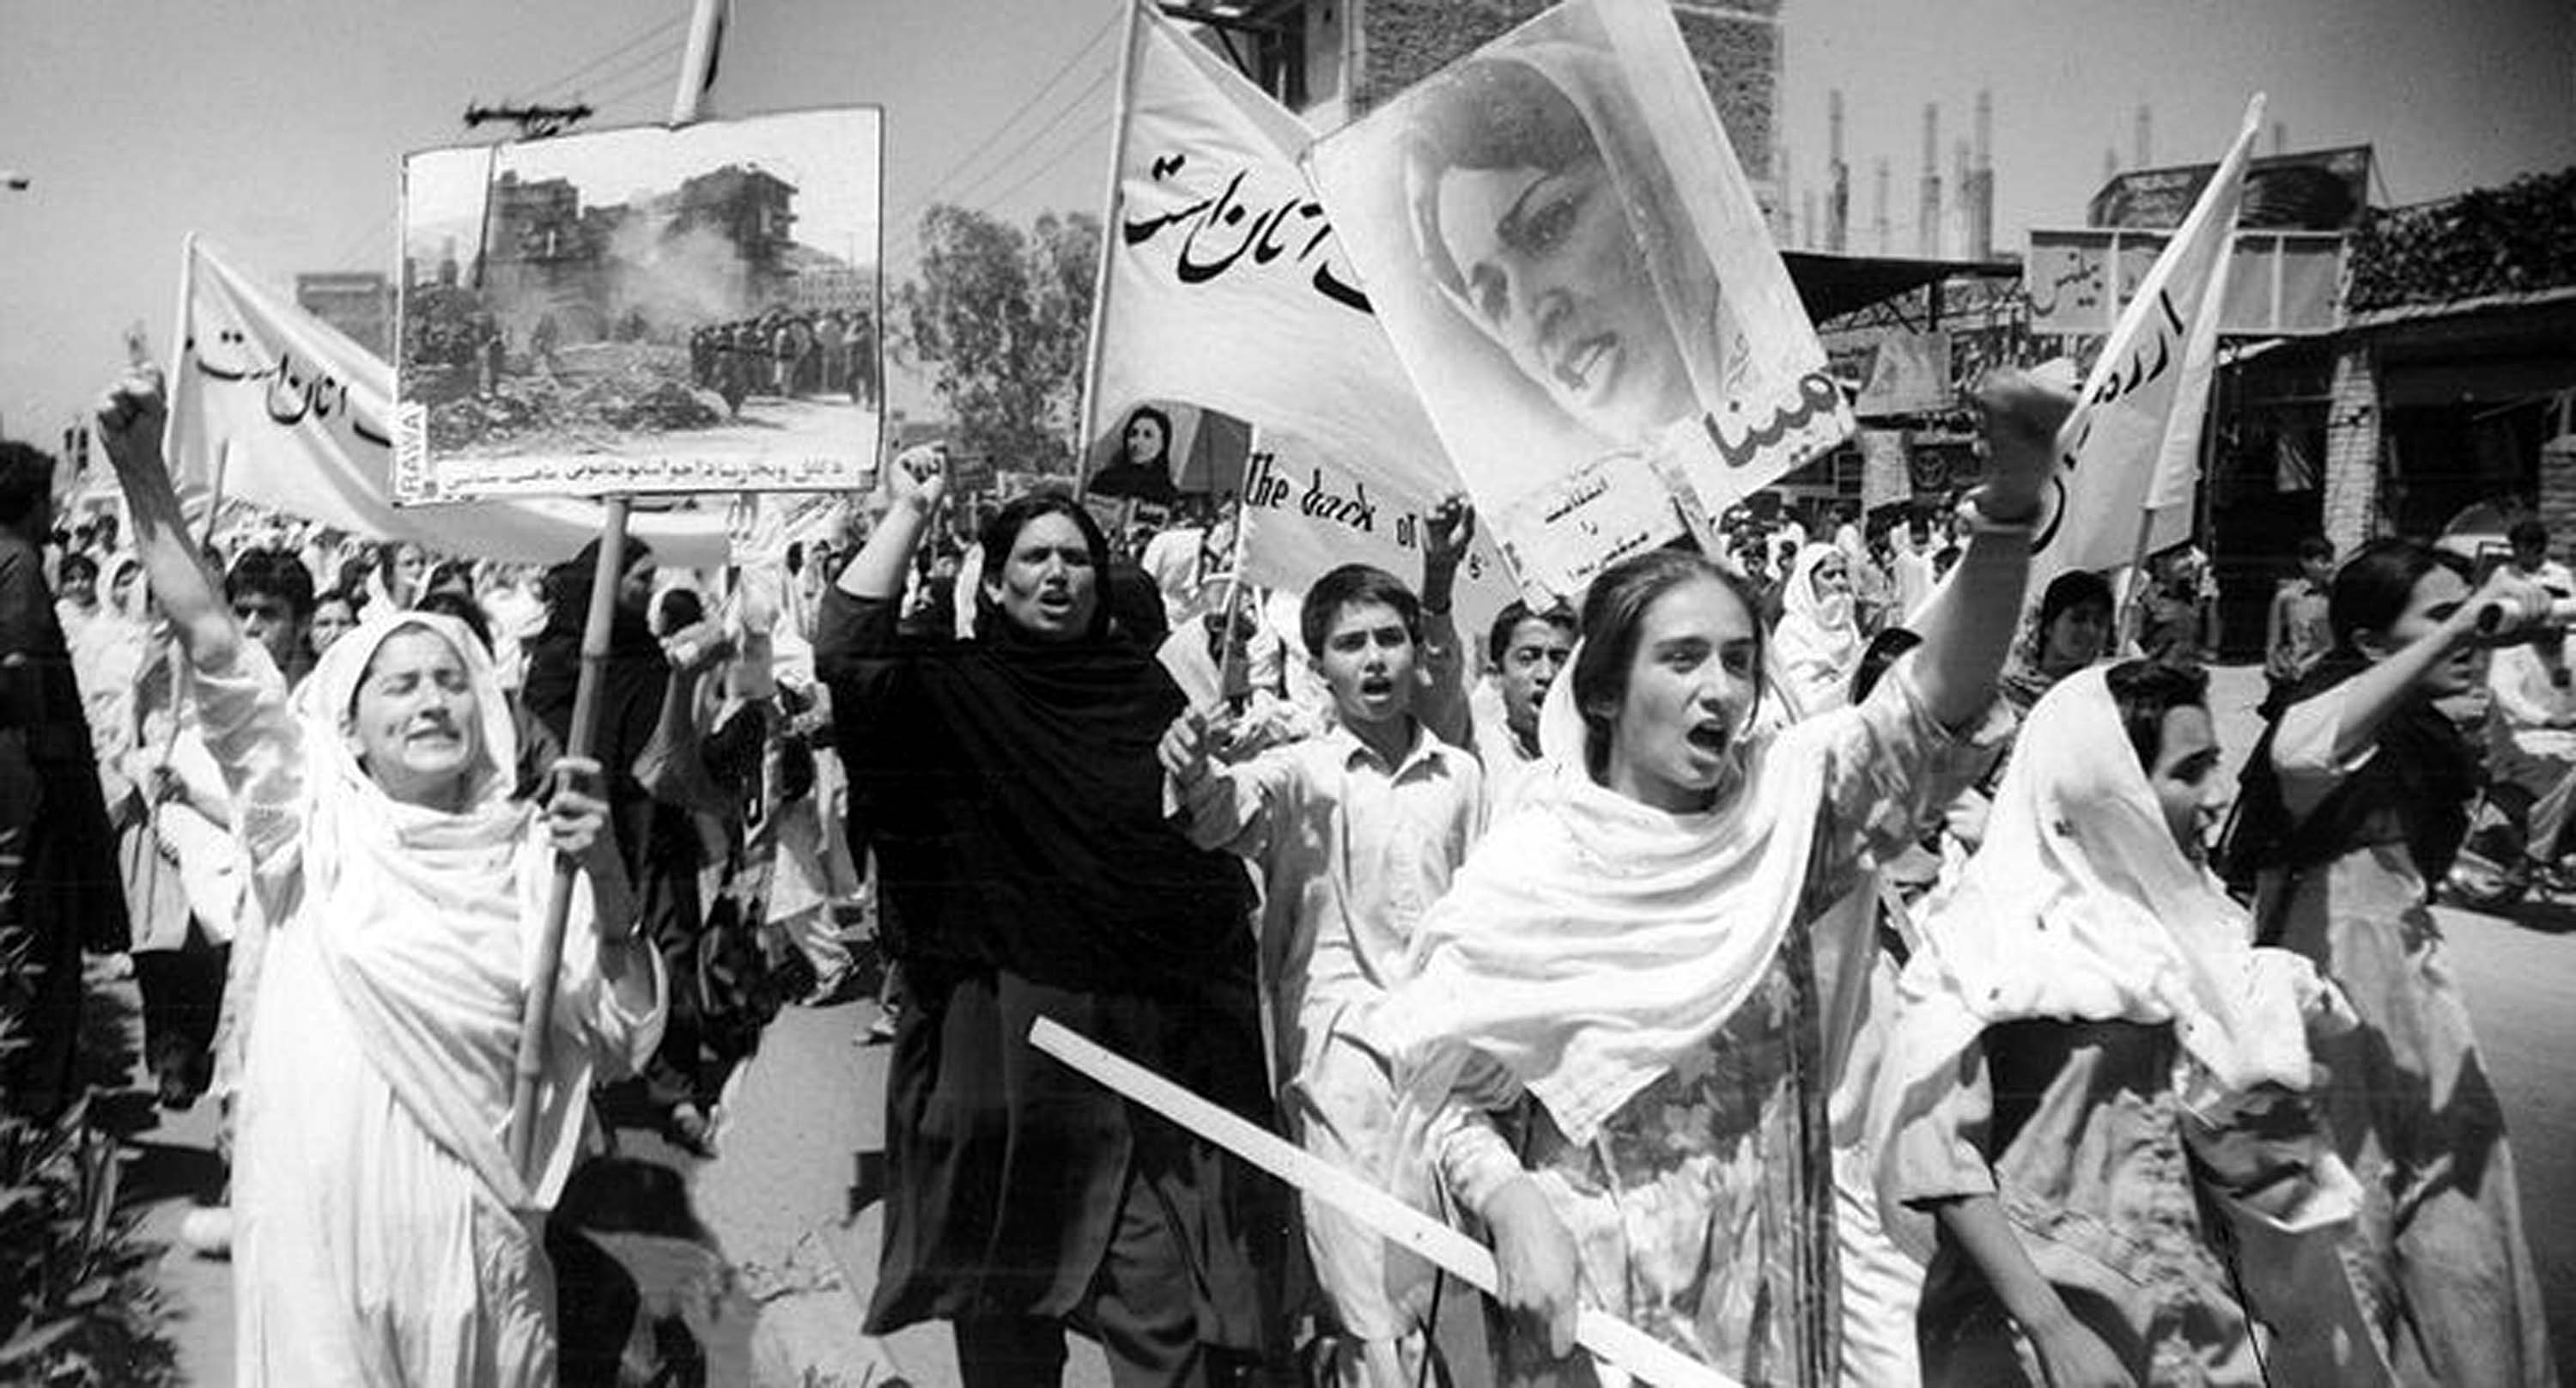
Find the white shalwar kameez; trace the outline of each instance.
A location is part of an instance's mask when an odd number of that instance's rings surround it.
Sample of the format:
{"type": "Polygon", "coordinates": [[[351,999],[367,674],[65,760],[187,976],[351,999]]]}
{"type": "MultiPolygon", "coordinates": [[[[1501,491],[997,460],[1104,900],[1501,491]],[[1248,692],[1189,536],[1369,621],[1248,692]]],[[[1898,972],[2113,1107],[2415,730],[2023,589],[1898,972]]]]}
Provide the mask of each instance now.
{"type": "Polygon", "coordinates": [[[233,788],[256,887],[274,928],[248,1047],[234,1164],[237,1384],[390,1387],[551,1384],[555,1376],[554,1296],[539,1227],[574,1158],[594,1066],[631,1067],[650,1054],[660,1031],[664,991],[657,970],[652,1007],[632,1014],[599,977],[586,889],[577,892],[559,979],[532,1171],[513,1170],[506,1145],[520,1007],[549,888],[553,856],[533,807],[510,799],[511,723],[483,651],[457,622],[410,612],[337,642],[290,708],[283,680],[257,643],[245,643],[232,669],[199,671],[197,687],[207,739],[233,788]],[[337,727],[374,652],[394,630],[434,629],[468,660],[487,757],[463,814],[427,811],[385,798],[347,750],[337,727]]]}

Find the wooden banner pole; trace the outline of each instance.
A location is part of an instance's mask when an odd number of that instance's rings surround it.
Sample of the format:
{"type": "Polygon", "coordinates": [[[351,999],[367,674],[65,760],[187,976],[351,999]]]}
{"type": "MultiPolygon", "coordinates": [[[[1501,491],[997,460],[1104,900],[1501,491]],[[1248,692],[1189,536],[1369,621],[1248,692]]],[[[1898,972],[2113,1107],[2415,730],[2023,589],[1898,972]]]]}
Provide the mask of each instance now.
{"type": "MultiPolygon", "coordinates": [[[[570,857],[557,856],[534,975],[529,980],[517,1050],[509,1138],[514,1170],[532,1179],[537,1112],[559,971],[578,866],[570,857]]],[[[597,565],[594,570],[581,649],[581,662],[565,754],[569,759],[591,756],[618,592],[623,575],[631,497],[605,497],[597,565]]],[[[720,32],[724,0],[694,0],[691,28],[674,99],[671,124],[682,125],[698,119],[720,32]]],[[[604,798],[618,768],[605,768],[597,790],[604,798]]]]}
{"type": "MultiPolygon", "coordinates": [[[[1118,229],[1119,181],[1133,91],[1135,52],[1141,39],[1140,27],[1149,22],[1140,0],[1119,0],[1124,16],[1103,204],[1100,258],[1095,270],[1091,318],[1087,328],[1084,374],[1078,408],[1073,460],[1076,501],[1088,499],[1090,456],[1098,420],[1098,381],[1104,344],[1103,332],[1110,289],[1112,256],[1118,229]]],[[[1166,439],[1167,456],[1172,440],[1166,439]]]]}
{"type": "MultiPolygon", "coordinates": [[[[1301,1195],[1329,1203],[1398,1246],[1415,1253],[1492,1296],[1499,1282],[1492,1252],[1468,1235],[1416,1210],[1396,1196],[1313,1155],[1253,1123],[1043,1017],[1031,1026],[1030,1044],[1126,1098],[1224,1148],[1294,1187],[1301,1195]]],[[[1602,1360],[1660,1388],[1741,1388],[1733,1380],[1607,1313],[1586,1307],[1580,1314],[1576,1341],[1602,1360]]]]}

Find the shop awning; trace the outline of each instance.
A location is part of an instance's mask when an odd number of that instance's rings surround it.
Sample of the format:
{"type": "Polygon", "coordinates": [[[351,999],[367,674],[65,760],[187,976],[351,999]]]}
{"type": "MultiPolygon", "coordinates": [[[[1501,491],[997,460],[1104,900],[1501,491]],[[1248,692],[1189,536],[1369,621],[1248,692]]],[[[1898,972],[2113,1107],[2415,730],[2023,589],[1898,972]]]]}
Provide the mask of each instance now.
{"type": "Polygon", "coordinates": [[[1811,320],[1821,324],[1938,282],[1956,278],[2016,279],[2022,274],[2019,262],[2006,260],[1978,261],[1851,256],[1807,251],[1783,251],[1782,256],[1811,320]]]}

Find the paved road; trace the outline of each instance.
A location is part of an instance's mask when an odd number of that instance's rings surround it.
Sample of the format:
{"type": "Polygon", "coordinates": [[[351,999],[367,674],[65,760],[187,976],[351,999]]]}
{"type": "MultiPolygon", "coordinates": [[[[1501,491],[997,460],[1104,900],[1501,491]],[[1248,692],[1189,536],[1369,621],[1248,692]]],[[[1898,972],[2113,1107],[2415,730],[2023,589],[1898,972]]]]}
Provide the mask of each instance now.
{"type": "Polygon", "coordinates": [[[2504,1109],[2521,1187],[2526,1235],[2539,1268],[2561,1374],[2576,1377],[2576,1083],[2571,1083],[2571,1039],[2576,1039],[2576,909],[2563,907],[2526,909],[2519,920],[2437,909],[2460,984],[2467,996],[2480,1044],[2504,1109]]]}

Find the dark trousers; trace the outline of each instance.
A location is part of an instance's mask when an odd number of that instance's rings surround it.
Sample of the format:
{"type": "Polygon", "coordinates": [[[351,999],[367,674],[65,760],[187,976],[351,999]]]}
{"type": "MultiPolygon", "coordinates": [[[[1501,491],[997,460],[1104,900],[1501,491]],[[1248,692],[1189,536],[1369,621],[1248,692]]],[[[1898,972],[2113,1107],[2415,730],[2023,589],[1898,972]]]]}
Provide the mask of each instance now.
{"type": "MultiPolygon", "coordinates": [[[[1199,1343],[1188,1261],[1175,1234],[1175,1223],[1151,1190],[1130,1171],[1115,1232],[1075,1326],[1097,1337],[1106,1352],[1115,1388],[1214,1388],[1240,1382],[1253,1363],[1253,1356],[1199,1343]]],[[[961,1318],[953,1323],[962,1388],[1056,1388],[1067,1357],[1066,1322],[1024,1315],[961,1318]]]]}
{"type": "Polygon", "coordinates": [[[132,956],[141,999],[147,1060],[157,1081],[175,1077],[191,1095],[205,1089],[212,1073],[212,1047],[216,1036],[231,946],[210,942],[192,920],[185,944],[178,950],[136,950],[132,956]]]}
{"type": "Polygon", "coordinates": [[[57,900],[35,876],[41,870],[30,843],[36,832],[32,825],[0,823],[0,1105],[9,1115],[49,1122],[62,1113],[78,1094],[77,1051],[83,993],[81,924],[57,914],[57,900]]]}

